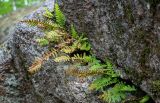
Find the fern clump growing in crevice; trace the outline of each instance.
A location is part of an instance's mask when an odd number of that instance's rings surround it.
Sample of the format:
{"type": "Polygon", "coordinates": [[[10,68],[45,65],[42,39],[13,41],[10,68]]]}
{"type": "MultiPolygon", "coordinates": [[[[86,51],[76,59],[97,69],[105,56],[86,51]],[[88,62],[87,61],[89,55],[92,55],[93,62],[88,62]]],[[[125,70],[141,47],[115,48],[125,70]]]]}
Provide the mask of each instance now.
{"type": "Polygon", "coordinates": [[[101,93],[99,97],[100,98],[109,103],[117,103],[122,101],[127,97],[128,93],[130,93],[136,91],[136,88],[132,85],[130,85],[120,79],[119,75],[114,71],[112,63],[108,60],[107,59],[105,63],[103,63],[94,56],[91,53],[91,46],[89,43],[87,38],[82,35],[78,35],[77,31],[75,30],[74,25],[71,25],[71,29],[69,34],[65,29],[65,25],[66,19],[64,15],[60,9],[57,3],[56,2],[55,6],[54,13],[50,12],[46,7],[46,12],[43,16],[47,18],[47,21],[33,20],[25,20],[21,22],[27,23],[33,26],[36,26],[43,29],[45,33],[44,37],[38,38],[37,37],[36,42],[41,46],[50,46],[49,50],[45,52],[42,56],[36,59],[35,60],[29,68],[28,71],[31,74],[33,74],[40,70],[40,69],[44,62],[45,61],[52,57],[55,62],[71,62],[71,66],[66,70],[66,73],[72,76],[78,77],[81,78],[86,78],[89,76],[93,76],[100,75],[90,84],[89,89],[92,90],[100,91],[101,93]],[[79,65],[88,67],[84,70],[77,69],[79,65]]]}

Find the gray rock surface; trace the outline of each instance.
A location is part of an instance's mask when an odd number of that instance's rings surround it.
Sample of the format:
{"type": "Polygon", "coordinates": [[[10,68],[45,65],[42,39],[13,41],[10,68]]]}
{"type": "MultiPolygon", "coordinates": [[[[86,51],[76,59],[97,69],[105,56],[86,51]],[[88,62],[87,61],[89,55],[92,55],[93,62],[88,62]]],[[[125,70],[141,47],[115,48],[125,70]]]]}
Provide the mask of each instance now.
{"type": "MultiPolygon", "coordinates": [[[[0,53],[0,103],[101,103],[87,88],[91,79],[86,79],[83,83],[78,80],[77,78],[71,77],[65,74],[65,70],[67,69],[68,65],[54,63],[53,60],[50,60],[45,63],[42,68],[40,72],[36,74],[31,76],[27,72],[28,67],[30,66],[36,57],[40,57],[47,49],[47,47],[45,48],[40,47],[36,44],[34,42],[34,38],[42,36],[43,34],[42,30],[36,27],[31,27],[24,23],[18,23],[15,27],[12,33],[9,37],[11,37],[1,46],[0,53]]],[[[24,19],[43,19],[42,14],[45,12],[44,7],[51,9],[49,10],[53,10],[53,0],[49,0],[43,4],[44,5],[31,14],[25,17],[24,19]]]]}
{"type": "Polygon", "coordinates": [[[103,60],[106,58],[112,59],[113,63],[117,65],[117,70],[122,72],[122,78],[131,80],[135,84],[152,97],[156,103],[160,103],[160,51],[159,53],[160,47],[160,1],[158,0],[142,0],[61,0],[61,6],[67,18],[68,24],[73,23],[80,32],[86,33],[92,45],[94,53],[98,56],[97,57],[103,60]]]}
{"type": "Polygon", "coordinates": [[[16,26],[16,23],[20,21],[23,17],[37,9],[39,6],[40,5],[34,4],[36,5],[32,6],[21,9],[18,10],[8,14],[4,16],[0,17],[0,44],[1,44],[5,41],[6,41],[9,36],[8,34],[9,34],[13,31],[14,27],[15,24],[16,26]]]}

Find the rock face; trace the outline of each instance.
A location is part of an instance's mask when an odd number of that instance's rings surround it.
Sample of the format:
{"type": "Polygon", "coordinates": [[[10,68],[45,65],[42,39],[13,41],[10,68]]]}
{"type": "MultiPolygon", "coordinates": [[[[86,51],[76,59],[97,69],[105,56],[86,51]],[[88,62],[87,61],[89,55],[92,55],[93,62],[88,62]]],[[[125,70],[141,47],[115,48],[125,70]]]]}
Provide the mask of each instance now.
{"type": "Polygon", "coordinates": [[[156,103],[160,103],[160,51],[159,53],[160,47],[160,1],[158,0],[142,0],[61,0],[61,6],[67,18],[69,24],[73,23],[80,32],[86,33],[93,47],[94,52],[97,56],[103,60],[107,58],[112,59],[113,63],[117,65],[117,70],[123,72],[122,78],[131,80],[134,84],[138,86],[144,91],[152,97],[156,103]]]}
{"type": "MultiPolygon", "coordinates": [[[[1,46],[0,53],[0,103],[100,103],[102,102],[97,99],[97,97],[93,95],[90,91],[88,91],[87,87],[89,83],[92,78],[84,80],[82,84],[77,78],[71,77],[65,74],[65,69],[67,69],[68,65],[54,63],[53,60],[50,60],[45,63],[42,70],[38,73],[32,76],[27,73],[27,69],[31,64],[35,58],[36,57],[40,57],[47,49],[47,47],[45,48],[40,47],[36,44],[34,42],[34,38],[38,37],[43,36],[43,33],[39,28],[35,27],[31,27],[24,23],[18,23],[10,36],[10,38],[1,46]]],[[[31,14],[25,17],[24,19],[43,19],[44,7],[51,9],[49,10],[53,10],[54,1],[53,0],[49,0],[44,3],[44,5],[37,10],[31,14]]]]}
{"type": "Polygon", "coordinates": [[[23,19],[21,18],[25,16],[25,15],[30,13],[37,9],[39,5],[34,5],[34,6],[21,9],[13,12],[5,16],[0,17],[0,44],[1,44],[5,41],[6,41],[9,35],[8,34],[13,31],[14,27],[15,24],[19,21],[21,20],[19,19],[23,19]]]}
{"type": "MultiPolygon", "coordinates": [[[[160,5],[158,0],[150,0],[147,2],[144,0],[61,0],[60,4],[67,18],[68,24],[74,23],[79,32],[86,33],[93,47],[93,50],[97,57],[103,60],[107,58],[111,59],[117,66],[116,70],[121,71],[123,79],[128,79],[130,80],[144,91],[151,96],[156,103],[160,103],[160,34],[160,11],[160,5]]],[[[7,41],[3,45],[0,50],[0,103],[101,103],[96,96],[91,93],[87,89],[88,84],[92,78],[84,80],[82,84],[78,79],[71,77],[67,76],[64,72],[68,65],[54,63],[52,60],[47,61],[43,66],[43,69],[38,73],[32,76],[27,73],[27,69],[31,64],[35,57],[40,57],[47,49],[47,47],[43,48],[34,43],[34,38],[38,37],[43,36],[43,32],[38,28],[29,26],[23,23],[18,23],[7,41]]],[[[44,7],[46,7],[53,11],[53,0],[49,0],[44,3],[44,5],[37,10],[31,14],[25,17],[24,19],[39,19],[43,20],[42,14],[44,13],[44,7]]]]}

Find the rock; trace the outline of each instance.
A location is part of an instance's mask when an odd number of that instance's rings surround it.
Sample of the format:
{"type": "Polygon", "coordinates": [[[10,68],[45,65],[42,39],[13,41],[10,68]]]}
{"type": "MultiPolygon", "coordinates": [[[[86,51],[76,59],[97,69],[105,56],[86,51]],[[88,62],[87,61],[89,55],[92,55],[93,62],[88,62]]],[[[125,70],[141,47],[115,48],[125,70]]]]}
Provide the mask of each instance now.
{"type": "MultiPolygon", "coordinates": [[[[27,70],[28,68],[32,63],[36,57],[41,57],[42,54],[46,51],[47,51],[47,47],[43,48],[34,43],[34,39],[37,37],[43,36],[45,34],[40,29],[36,27],[32,27],[24,23],[19,22],[11,33],[10,38],[5,43],[3,47],[1,51],[0,49],[0,103],[101,103],[96,96],[91,93],[87,88],[92,78],[85,79],[83,83],[82,83],[76,78],[66,75],[65,71],[68,67],[68,65],[54,63],[53,60],[46,61],[43,66],[40,72],[32,76],[28,74],[27,70]]],[[[51,9],[49,10],[53,10],[53,6],[54,4],[53,0],[48,0],[39,9],[27,16],[23,19],[43,19],[44,7],[51,9]]]]}
{"type": "Polygon", "coordinates": [[[18,10],[11,13],[7,15],[0,17],[0,28],[1,26],[0,31],[0,44],[1,44],[5,41],[6,41],[9,36],[8,34],[9,34],[13,31],[14,27],[14,25],[18,22],[25,16],[33,11],[38,8],[39,5],[36,5],[32,6],[18,10]]]}
{"type": "Polygon", "coordinates": [[[92,45],[93,50],[97,57],[103,60],[107,58],[113,61],[113,63],[117,66],[116,70],[121,71],[123,75],[122,74],[123,79],[131,80],[133,83],[139,87],[149,95],[151,96],[156,103],[160,103],[160,83],[159,85],[160,79],[160,51],[159,53],[160,47],[160,29],[159,12],[159,8],[160,2],[153,0],[146,2],[146,0],[120,0],[122,1],[116,0],[61,0],[61,6],[67,18],[68,24],[74,23],[79,32],[86,33],[92,45]]]}

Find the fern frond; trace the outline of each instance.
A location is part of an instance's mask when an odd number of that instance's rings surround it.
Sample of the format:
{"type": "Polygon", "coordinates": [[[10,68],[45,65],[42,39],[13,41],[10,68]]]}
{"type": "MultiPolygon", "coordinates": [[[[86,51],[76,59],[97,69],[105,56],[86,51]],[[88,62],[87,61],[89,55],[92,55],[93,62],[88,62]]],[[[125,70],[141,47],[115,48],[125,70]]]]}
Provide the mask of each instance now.
{"type": "Polygon", "coordinates": [[[60,9],[59,5],[56,3],[55,4],[55,11],[56,23],[63,27],[65,25],[66,19],[64,15],[60,9]]]}
{"type": "Polygon", "coordinates": [[[72,46],[66,46],[60,50],[63,51],[61,52],[68,53],[69,54],[74,52],[74,51],[77,49],[72,46]]]}
{"type": "Polygon", "coordinates": [[[32,74],[38,71],[41,67],[44,61],[48,60],[50,56],[51,58],[51,56],[56,57],[58,55],[57,51],[54,49],[50,50],[52,51],[45,52],[42,56],[42,58],[35,59],[35,60],[31,66],[29,68],[28,72],[32,74]]]}
{"type": "Polygon", "coordinates": [[[89,55],[88,57],[85,53],[83,54],[79,55],[81,54],[75,54],[73,55],[75,56],[71,57],[72,61],[78,61],[85,62],[86,63],[94,61],[93,60],[92,56],[89,55]]]}
{"type": "Polygon", "coordinates": [[[105,90],[104,92],[101,96],[100,94],[100,98],[101,98],[105,101],[109,102],[110,103],[116,103],[121,101],[126,98],[127,95],[126,92],[131,91],[135,91],[135,88],[129,86],[123,83],[117,83],[115,86],[110,89],[109,88],[106,92],[105,90]],[[128,89],[123,89],[126,88],[128,89]]]}
{"type": "Polygon", "coordinates": [[[80,45],[78,45],[78,48],[81,50],[89,51],[91,49],[91,45],[87,42],[85,42],[80,45]]]}
{"type": "Polygon", "coordinates": [[[91,64],[90,69],[91,70],[93,70],[102,69],[106,67],[106,65],[98,63],[94,64],[91,64]]]}
{"type": "Polygon", "coordinates": [[[45,37],[46,39],[52,42],[54,41],[55,42],[61,41],[60,40],[62,37],[62,35],[60,35],[56,32],[55,31],[51,31],[49,32],[45,35],[45,37]]]}
{"type": "Polygon", "coordinates": [[[50,22],[46,22],[38,20],[30,19],[28,20],[24,20],[20,22],[24,22],[30,24],[28,25],[36,26],[40,28],[47,29],[57,29],[60,28],[58,29],[62,28],[58,25],[54,23],[50,22]]]}
{"type": "Polygon", "coordinates": [[[47,39],[43,38],[38,38],[40,39],[36,39],[36,43],[37,41],[40,46],[45,46],[49,44],[49,41],[47,39]]]}
{"type": "Polygon", "coordinates": [[[50,19],[52,19],[54,17],[52,13],[46,8],[43,9],[45,9],[45,13],[42,15],[50,19]]]}
{"type": "Polygon", "coordinates": [[[118,74],[114,71],[112,63],[108,60],[106,60],[107,69],[108,71],[108,75],[110,75],[112,77],[118,77],[118,74]]]}
{"type": "Polygon", "coordinates": [[[43,61],[44,60],[48,60],[51,56],[53,57],[57,57],[58,54],[57,50],[53,49],[51,51],[45,52],[42,56],[43,61]]]}
{"type": "Polygon", "coordinates": [[[70,61],[70,57],[68,55],[66,56],[61,56],[54,59],[55,62],[63,62],[70,61]]]}
{"type": "Polygon", "coordinates": [[[89,76],[93,76],[103,74],[107,71],[103,69],[95,70],[97,71],[93,70],[79,70],[79,69],[74,67],[70,67],[70,68],[66,70],[66,73],[72,76],[78,77],[81,78],[85,78],[89,76]]]}
{"type": "Polygon", "coordinates": [[[72,23],[71,28],[71,34],[74,39],[77,39],[79,37],[78,34],[75,29],[72,23]]]}
{"type": "Polygon", "coordinates": [[[42,59],[38,58],[38,60],[37,58],[29,68],[28,71],[30,74],[34,74],[35,72],[39,71],[40,67],[41,68],[43,61],[42,59]]]}
{"type": "Polygon", "coordinates": [[[69,38],[69,35],[65,30],[61,29],[57,29],[53,31],[58,32],[56,33],[60,35],[64,37],[62,38],[65,39],[69,38]]]}
{"type": "Polygon", "coordinates": [[[141,103],[147,103],[147,101],[151,98],[147,95],[146,95],[138,102],[141,103]]]}
{"type": "Polygon", "coordinates": [[[118,82],[117,78],[105,77],[101,77],[97,79],[92,82],[89,87],[90,90],[102,90],[103,88],[116,83],[118,82]]]}

